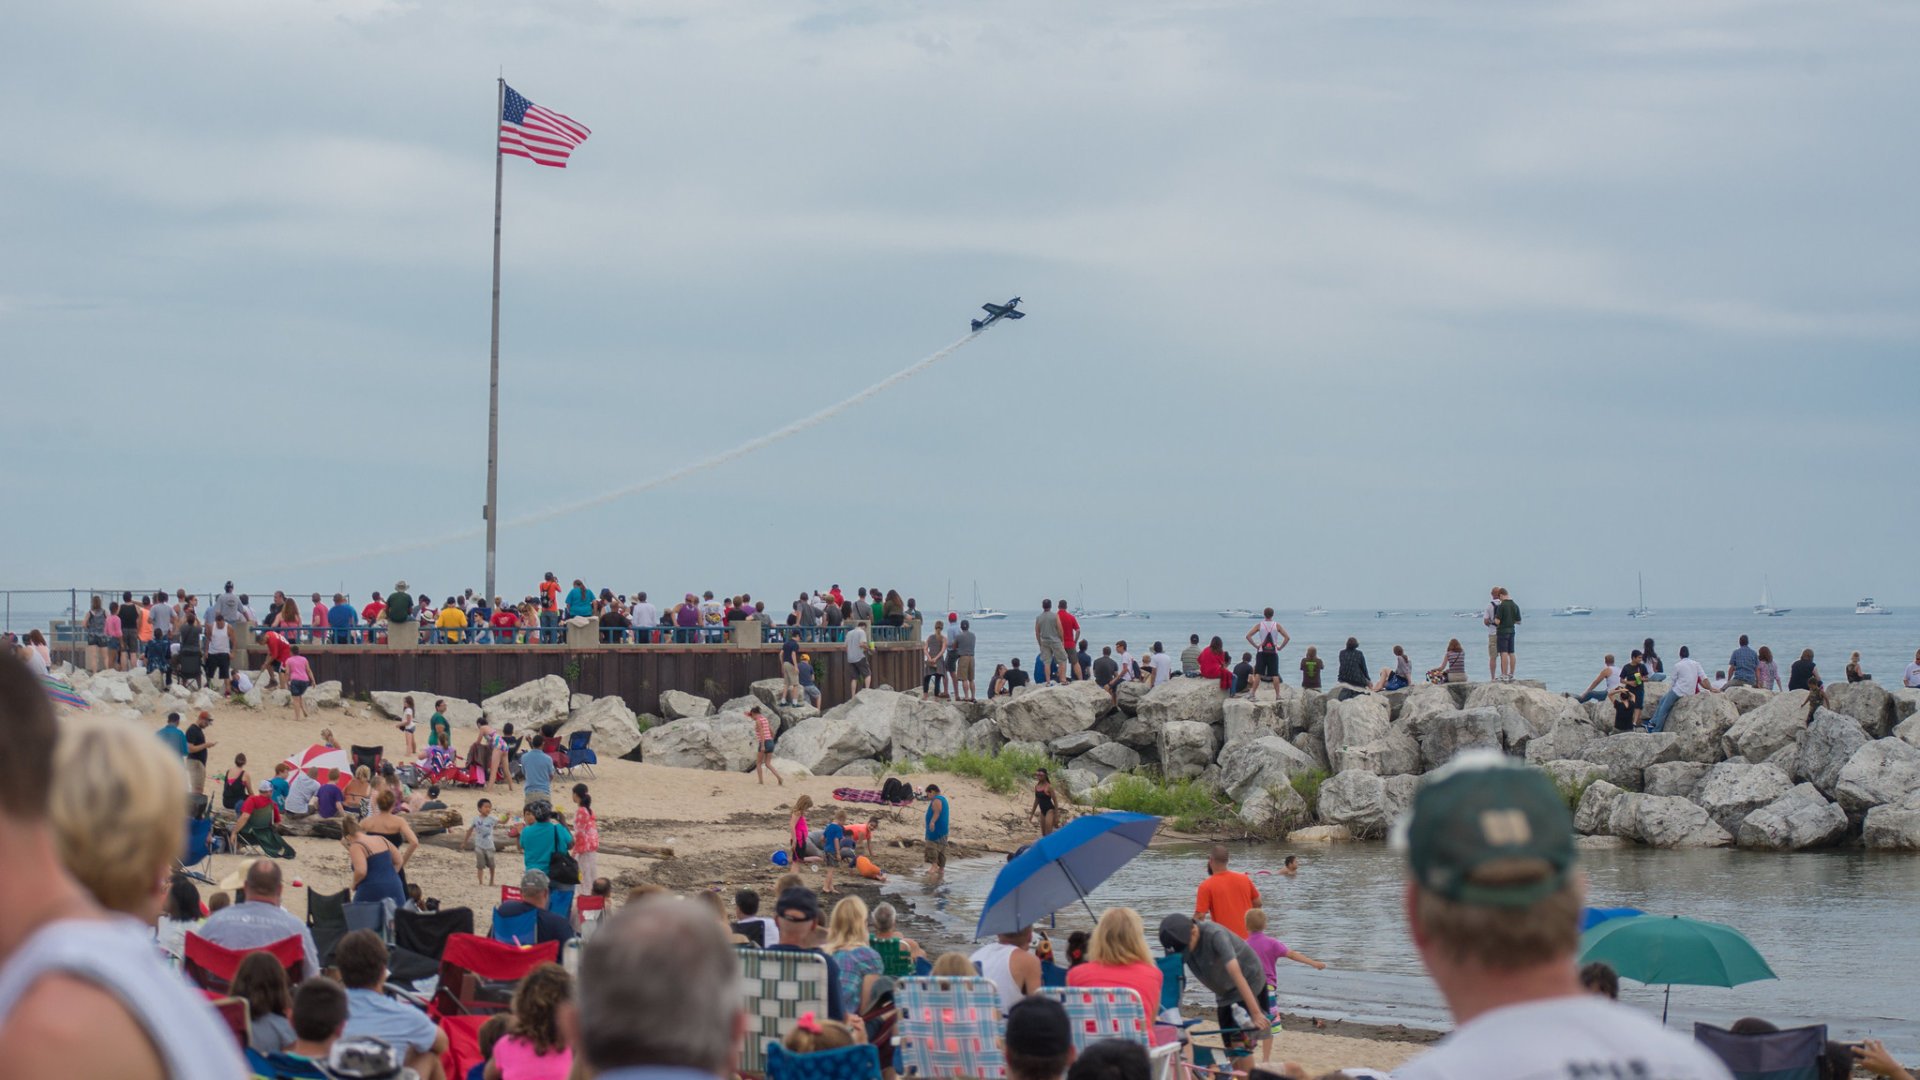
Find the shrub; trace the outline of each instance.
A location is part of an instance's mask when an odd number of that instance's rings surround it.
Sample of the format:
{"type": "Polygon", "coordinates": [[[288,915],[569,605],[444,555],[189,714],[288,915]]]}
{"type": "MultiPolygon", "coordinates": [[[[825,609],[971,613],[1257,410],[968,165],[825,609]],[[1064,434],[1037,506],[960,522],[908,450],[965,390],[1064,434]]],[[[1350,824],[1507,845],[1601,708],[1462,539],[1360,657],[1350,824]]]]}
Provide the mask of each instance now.
{"type": "Polygon", "coordinates": [[[1149,814],[1173,820],[1174,829],[1191,832],[1231,812],[1233,808],[1218,792],[1197,780],[1185,779],[1169,782],[1138,774],[1114,776],[1094,797],[1095,804],[1101,808],[1149,814]]]}
{"type": "Polygon", "coordinates": [[[1313,768],[1293,775],[1290,779],[1291,786],[1305,800],[1310,816],[1318,817],[1318,797],[1321,786],[1331,776],[1325,769],[1313,768]]]}
{"type": "Polygon", "coordinates": [[[1586,774],[1576,779],[1554,778],[1554,783],[1570,811],[1577,812],[1579,805],[1586,790],[1603,777],[1599,772],[1586,774]]]}
{"type": "Polygon", "coordinates": [[[928,756],[924,762],[925,769],[979,779],[991,791],[998,794],[1011,794],[1030,786],[1033,771],[1046,767],[1056,782],[1056,797],[1065,802],[1064,785],[1058,783],[1063,765],[1042,754],[1013,750],[1004,750],[994,755],[968,749],[963,749],[952,754],[928,756]]]}

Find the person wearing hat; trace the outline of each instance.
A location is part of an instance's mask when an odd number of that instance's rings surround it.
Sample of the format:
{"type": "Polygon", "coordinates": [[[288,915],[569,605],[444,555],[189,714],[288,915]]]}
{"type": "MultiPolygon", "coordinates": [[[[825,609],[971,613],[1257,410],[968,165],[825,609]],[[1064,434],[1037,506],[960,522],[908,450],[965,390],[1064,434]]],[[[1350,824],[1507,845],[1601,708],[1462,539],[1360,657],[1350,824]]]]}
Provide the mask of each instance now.
{"type": "Polygon", "coordinates": [[[797,674],[800,692],[805,703],[816,708],[820,705],[821,693],[815,679],[815,671],[809,653],[801,652],[798,658],[797,674]]]}
{"type": "Polygon", "coordinates": [[[821,924],[821,914],[817,895],[813,890],[802,887],[792,887],[781,892],[775,908],[778,943],[769,947],[774,950],[811,953],[824,959],[826,968],[828,1015],[833,1020],[845,1020],[837,966],[825,951],[816,946],[821,924]]]}
{"type": "Polygon", "coordinates": [[[1217,1019],[1228,1057],[1238,1063],[1251,1056],[1253,1042],[1270,1036],[1270,1004],[1259,955],[1241,938],[1214,921],[1196,921],[1189,915],[1177,913],[1166,916],[1159,925],[1159,939],[1167,955],[1182,954],[1189,971],[1216,996],[1217,1019]]]}
{"type": "Polygon", "coordinates": [[[1005,1049],[1007,1076],[1012,1080],[1061,1080],[1076,1057],[1070,1022],[1063,1005],[1053,998],[1036,995],[1017,999],[1006,1012],[1005,1049]]]}
{"type": "Polygon", "coordinates": [[[386,617],[389,624],[413,621],[415,614],[415,601],[408,588],[408,583],[404,580],[398,580],[385,600],[386,617]]]}
{"type": "Polygon", "coordinates": [[[1711,1053],[1636,1010],[1583,992],[1575,965],[1585,888],[1577,869],[1573,824],[1567,806],[1547,774],[1493,751],[1472,751],[1427,776],[1395,838],[1407,856],[1406,910],[1416,950],[1448,1003],[1457,1028],[1434,1048],[1394,1072],[1398,1080],[1494,1080],[1554,1076],[1646,1076],[1674,1080],[1728,1080],[1728,1071],[1711,1053]]]}
{"type": "Polygon", "coordinates": [[[570,919],[546,909],[551,897],[551,884],[547,874],[538,870],[526,870],[521,878],[519,899],[504,901],[495,908],[493,914],[495,919],[520,917],[531,911],[535,913],[535,935],[533,941],[519,944],[543,944],[550,941],[564,944],[576,935],[570,919]]]}

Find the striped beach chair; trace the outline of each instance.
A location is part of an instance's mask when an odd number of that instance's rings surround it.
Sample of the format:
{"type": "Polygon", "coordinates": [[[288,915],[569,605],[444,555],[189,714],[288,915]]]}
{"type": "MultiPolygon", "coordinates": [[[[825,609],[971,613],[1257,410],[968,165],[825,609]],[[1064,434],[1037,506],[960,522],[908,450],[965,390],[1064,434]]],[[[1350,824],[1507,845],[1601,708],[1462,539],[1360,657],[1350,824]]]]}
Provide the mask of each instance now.
{"type": "Polygon", "coordinates": [[[766,1044],[782,1040],[800,1016],[809,1011],[824,1017],[829,1014],[827,959],[814,953],[738,947],[746,1004],[751,1026],[741,1054],[741,1073],[762,1076],[766,1070],[766,1044]]]}
{"type": "Polygon", "coordinates": [[[1109,1039],[1131,1041],[1148,1048],[1154,1077],[1169,1078],[1173,1076],[1172,1065],[1181,1047],[1175,1040],[1156,1047],[1152,1041],[1153,1025],[1137,992],[1128,987],[1047,987],[1039,993],[1060,1002],[1067,1015],[1076,1051],[1083,1052],[1093,1043],[1109,1039]]]}
{"type": "Polygon", "coordinates": [[[906,978],[898,983],[900,1015],[895,1037],[905,1072],[923,1077],[1004,1078],[1007,1074],[1003,1042],[1004,1022],[997,989],[984,977],[926,977],[906,978]]]}

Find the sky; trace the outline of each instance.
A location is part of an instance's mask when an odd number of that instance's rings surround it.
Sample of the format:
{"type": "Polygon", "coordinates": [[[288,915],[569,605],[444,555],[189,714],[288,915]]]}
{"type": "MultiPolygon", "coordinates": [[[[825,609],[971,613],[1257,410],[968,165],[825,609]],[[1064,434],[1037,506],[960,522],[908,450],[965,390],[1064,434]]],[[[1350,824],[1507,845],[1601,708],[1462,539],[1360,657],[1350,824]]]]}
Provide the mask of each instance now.
{"type": "Polygon", "coordinates": [[[1,78],[18,133],[0,163],[0,271],[2,588],[55,586],[385,590],[399,576],[429,596],[481,585],[496,79],[593,129],[565,171],[505,161],[500,465],[503,520],[644,483],[845,399],[958,339],[980,303],[1021,295],[1030,314],[820,426],[684,481],[500,535],[498,592],[524,596],[544,570],[624,591],[744,590],[763,598],[843,582],[1027,611],[1043,593],[1140,608],[1473,606],[1497,583],[1538,605],[1633,603],[1636,572],[1660,607],[1777,604],[1918,603],[1915,417],[1920,415],[1920,146],[1911,138],[1920,9],[1896,2],[1817,5],[1731,0],[923,3],[97,0],[14,11],[1,78]]]}

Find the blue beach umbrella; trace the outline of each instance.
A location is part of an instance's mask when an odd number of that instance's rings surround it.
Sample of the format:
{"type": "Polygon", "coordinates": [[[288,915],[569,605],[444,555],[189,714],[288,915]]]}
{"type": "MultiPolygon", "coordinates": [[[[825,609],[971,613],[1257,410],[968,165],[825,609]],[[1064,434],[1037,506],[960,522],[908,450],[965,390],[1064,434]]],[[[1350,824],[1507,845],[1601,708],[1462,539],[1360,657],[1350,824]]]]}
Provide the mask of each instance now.
{"type": "Polygon", "coordinates": [[[976,931],[976,937],[1016,932],[1085,897],[1147,846],[1161,822],[1155,816],[1125,812],[1111,812],[1080,817],[1045,837],[1011,860],[998,874],[986,900],[976,931]]]}
{"type": "Polygon", "coordinates": [[[1597,925],[1614,919],[1644,915],[1644,910],[1631,907],[1587,907],[1583,909],[1580,929],[1583,934],[1597,925]]]}

